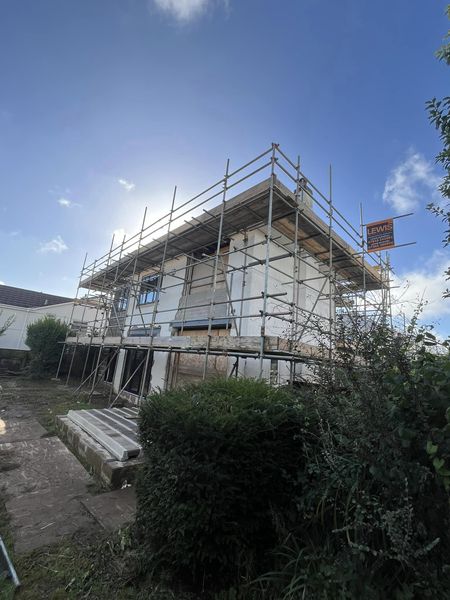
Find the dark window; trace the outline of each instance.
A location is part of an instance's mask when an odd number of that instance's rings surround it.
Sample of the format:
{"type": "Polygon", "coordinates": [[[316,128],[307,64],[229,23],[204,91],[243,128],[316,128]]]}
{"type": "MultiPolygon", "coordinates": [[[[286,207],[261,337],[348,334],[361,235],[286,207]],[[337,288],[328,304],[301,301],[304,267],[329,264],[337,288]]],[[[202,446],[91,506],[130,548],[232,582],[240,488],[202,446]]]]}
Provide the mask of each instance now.
{"type": "Polygon", "coordinates": [[[104,380],[109,383],[112,383],[113,381],[117,360],[117,351],[112,348],[108,348],[106,354],[105,367],[104,380]]]}
{"type": "Polygon", "coordinates": [[[157,301],[159,295],[157,290],[159,275],[151,275],[142,278],[141,283],[139,298],[139,304],[147,304],[152,303],[157,301]]]}
{"type": "Polygon", "coordinates": [[[115,303],[116,311],[119,312],[123,312],[127,310],[129,295],[129,289],[129,287],[122,288],[116,292],[115,303]]]}
{"type": "MultiPolygon", "coordinates": [[[[122,380],[122,385],[126,391],[135,394],[139,394],[141,390],[141,383],[145,368],[146,358],[148,351],[140,349],[129,349],[127,351],[125,365],[122,380]]],[[[153,352],[151,352],[149,357],[145,383],[143,389],[143,395],[147,394],[149,388],[151,376],[151,370],[153,362],[153,352]]]]}

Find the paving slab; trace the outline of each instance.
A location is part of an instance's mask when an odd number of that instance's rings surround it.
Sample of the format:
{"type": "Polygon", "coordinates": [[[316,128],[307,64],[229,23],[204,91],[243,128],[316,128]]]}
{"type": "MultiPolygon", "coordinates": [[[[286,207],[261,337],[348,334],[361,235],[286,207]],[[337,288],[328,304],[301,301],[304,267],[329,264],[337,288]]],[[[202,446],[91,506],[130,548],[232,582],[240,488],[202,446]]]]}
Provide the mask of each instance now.
{"type": "Polygon", "coordinates": [[[38,439],[49,434],[48,433],[35,419],[30,418],[26,419],[11,419],[5,420],[0,413],[0,444],[29,440],[38,439]]]}
{"type": "Polygon", "coordinates": [[[88,511],[102,527],[108,531],[115,531],[132,522],[134,518],[136,510],[136,500],[134,488],[130,486],[122,489],[112,491],[83,499],[82,503],[88,511]]]}
{"type": "Polygon", "coordinates": [[[25,419],[34,417],[32,411],[20,404],[15,405],[11,406],[5,403],[5,399],[0,396],[0,418],[5,419],[25,419]]]}
{"type": "Polygon", "coordinates": [[[91,485],[94,481],[77,459],[57,437],[45,437],[49,435],[38,422],[36,415],[42,415],[52,403],[67,399],[67,387],[46,383],[36,384],[28,380],[2,379],[1,384],[3,389],[0,395],[0,497],[4,502],[10,521],[15,551],[21,553],[52,544],[67,536],[97,533],[101,531],[101,525],[87,510],[81,502],[81,498],[88,498],[91,485]]]}
{"type": "Polygon", "coordinates": [[[9,468],[1,474],[0,484],[3,488],[7,498],[20,496],[27,493],[41,491],[51,488],[64,487],[70,496],[76,493],[83,493],[92,479],[83,467],[64,445],[59,438],[51,437],[10,443],[0,444],[0,454],[8,457],[8,463],[17,466],[13,468],[9,468]]]}
{"type": "Polygon", "coordinates": [[[95,531],[99,526],[95,520],[84,508],[79,498],[68,495],[66,488],[56,487],[51,489],[35,491],[9,500],[5,505],[9,515],[13,533],[15,552],[23,553],[58,542],[66,536],[72,535],[81,530],[95,531]]]}

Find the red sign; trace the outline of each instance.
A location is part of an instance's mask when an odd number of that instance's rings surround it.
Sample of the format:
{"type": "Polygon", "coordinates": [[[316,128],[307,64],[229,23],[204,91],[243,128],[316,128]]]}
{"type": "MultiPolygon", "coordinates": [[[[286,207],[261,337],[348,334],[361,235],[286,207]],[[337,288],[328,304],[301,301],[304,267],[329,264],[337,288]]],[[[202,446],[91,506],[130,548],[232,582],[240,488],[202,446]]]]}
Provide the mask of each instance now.
{"type": "Polygon", "coordinates": [[[372,252],[379,251],[395,247],[394,236],[393,218],[389,218],[381,221],[371,223],[366,225],[367,245],[367,251],[372,252]]]}

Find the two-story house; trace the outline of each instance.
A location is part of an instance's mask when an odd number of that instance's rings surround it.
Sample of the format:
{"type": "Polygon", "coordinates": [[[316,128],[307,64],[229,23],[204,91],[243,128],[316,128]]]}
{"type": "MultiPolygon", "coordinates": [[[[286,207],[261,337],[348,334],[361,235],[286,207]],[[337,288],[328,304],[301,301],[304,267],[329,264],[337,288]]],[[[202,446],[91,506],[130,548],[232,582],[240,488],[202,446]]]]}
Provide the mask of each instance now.
{"type": "Polygon", "coordinates": [[[103,299],[105,309],[93,321],[87,331],[67,338],[67,347],[71,353],[84,346],[91,354],[89,386],[106,373],[115,393],[140,398],[151,388],[165,388],[214,376],[263,377],[275,383],[292,382],[308,373],[310,362],[332,358],[336,311],[363,306],[363,297],[374,291],[385,297],[380,257],[367,255],[360,231],[349,223],[325,196],[308,182],[295,164],[274,144],[270,150],[234,173],[229,173],[202,193],[170,210],[166,216],[149,226],[145,225],[137,235],[83,269],[80,285],[87,293],[103,299]],[[266,168],[270,175],[253,184],[266,168]]]}

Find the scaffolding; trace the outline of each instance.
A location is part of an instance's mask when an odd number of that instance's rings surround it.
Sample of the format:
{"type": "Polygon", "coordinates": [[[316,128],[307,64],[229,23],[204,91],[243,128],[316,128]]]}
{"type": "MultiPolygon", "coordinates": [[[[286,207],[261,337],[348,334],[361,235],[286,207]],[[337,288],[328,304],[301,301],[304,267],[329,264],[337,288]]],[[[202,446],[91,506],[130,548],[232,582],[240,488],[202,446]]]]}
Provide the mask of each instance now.
{"type": "MultiPolygon", "coordinates": [[[[69,382],[75,354],[83,346],[85,357],[79,390],[87,386],[92,392],[123,350],[137,348],[145,350],[142,360],[129,379],[139,370],[141,381],[138,397],[143,397],[154,352],[167,353],[165,384],[174,384],[172,372],[181,354],[196,355],[196,369],[202,360],[201,379],[210,375],[212,360],[221,362],[225,376],[241,375],[240,363],[253,359],[258,368],[252,372],[260,378],[267,376],[267,366],[281,361],[287,365],[289,383],[296,381],[302,365],[333,359],[337,341],[336,320],[344,318],[353,323],[376,323],[392,320],[389,283],[390,269],[388,257],[377,253],[368,253],[364,237],[362,207],[359,226],[355,228],[334,204],[330,166],[328,194],[322,193],[302,171],[299,158],[293,162],[275,142],[269,149],[233,171],[228,160],[222,177],[200,193],[177,204],[178,191],[175,187],[168,213],[148,225],[146,208],[140,230],[133,237],[117,242],[113,237],[108,253],[88,264],[86,258],[80,274],[77,296],[86,289],[81,302],[96,304],[95,318],[84,323],[82,329],[69,333],[62,353],[69,356],[67,378],[69,382]],[[220,327],[227,335],[216,335],[220,327]],[[230,367],[228,357],[235,360],[230,367]]],[[[116,399],[129,382],[123,380],[116,399]]]]}

